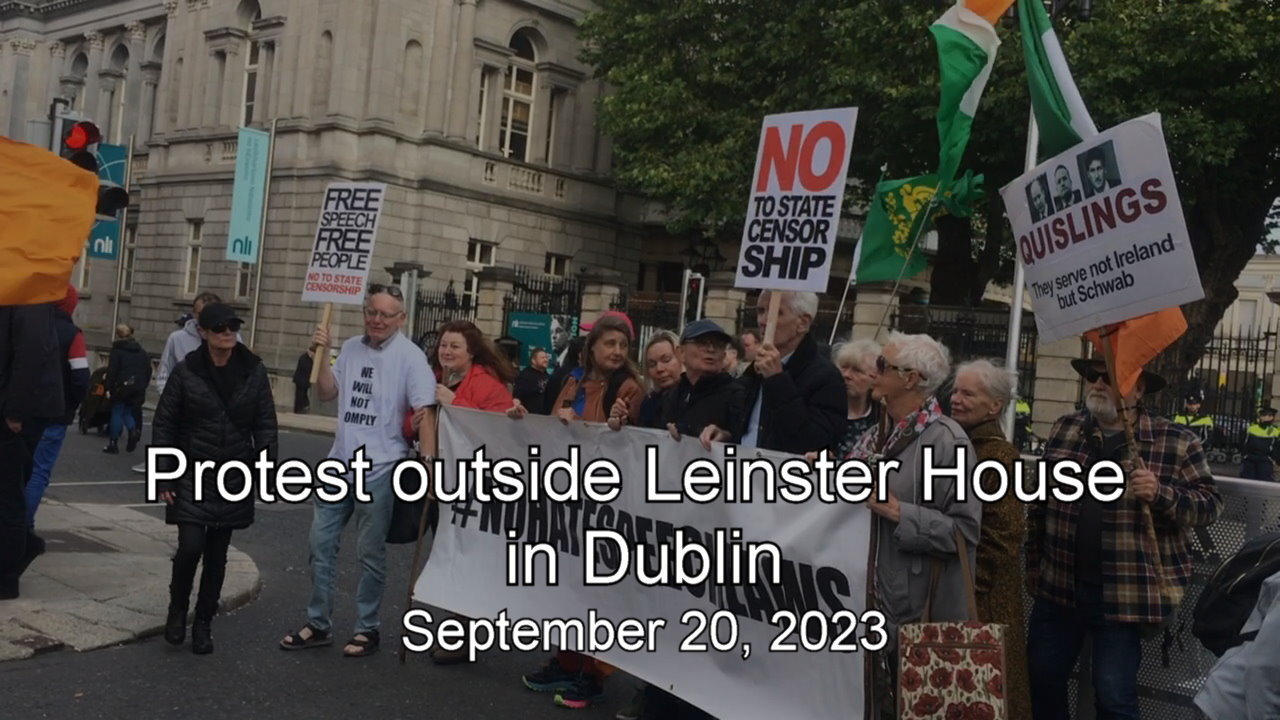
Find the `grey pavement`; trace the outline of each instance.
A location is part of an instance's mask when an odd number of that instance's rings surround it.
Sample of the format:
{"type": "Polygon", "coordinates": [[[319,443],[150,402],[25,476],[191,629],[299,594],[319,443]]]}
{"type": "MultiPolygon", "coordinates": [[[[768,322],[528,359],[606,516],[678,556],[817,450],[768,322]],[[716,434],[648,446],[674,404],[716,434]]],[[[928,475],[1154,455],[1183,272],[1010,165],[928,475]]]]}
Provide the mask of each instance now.
{"type": "MultiPolygon", "coordinates": [[[[165,622],[172,555],[177,534],[159,518],[132,509],[105,504],[71,504],[54,500],[42,504],[39,514],[41,536],[47,543],[46,553],[35,560],[23,576],[20,599],[0,602],[0,661],[26,659],[36,653],[66,648],[85,652],[161,633],[165,622]]],[[[251,558],[233,547],[228,554],[227,572],[220,603],[223,612],[236,609],[255,598],[260,588],[260,573],[251,558]]]]}

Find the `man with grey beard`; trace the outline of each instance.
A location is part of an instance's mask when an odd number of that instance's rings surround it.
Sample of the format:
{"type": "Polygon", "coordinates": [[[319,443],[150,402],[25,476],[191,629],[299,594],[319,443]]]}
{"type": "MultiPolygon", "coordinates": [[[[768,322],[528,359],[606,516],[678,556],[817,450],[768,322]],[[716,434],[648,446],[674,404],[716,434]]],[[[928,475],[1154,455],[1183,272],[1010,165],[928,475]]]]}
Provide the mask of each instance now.
{"type": "Polygon", "coordinates": [[[1115,404],[1103,360],[1077,360],[1071,364],[1086,382],[1085,409],[1058,419],[1045,444],[1044,459],[1050,463],[1074,461],[1085,470],[1102,461],[1116,461],[1125,472],[1128,484],[1123,498],[1104,503],[1086,492],[1080,501],[1071,503],[1051,499],[1029,505],[1026,551],[1028,589],[1034,600],[1027,636],[1033,715],[1036,720],[1067,720],[1069,711],[1067,683],[1087,636],[1092,638],[1092,661],[1098,717],[1138,720],[1137,672],[1141,663],[1141,641],[1176,610],[1191,575],[1188,529],[1210,525],[1221,512],[1221,501],[1197,435],[1143,410],[1140,399],[1165,387],[1162,377],[1144,370],[1134,390],[1120,398],[1132,422],[1142,467],[1132,465],[1123,420],[1115,404]],[[1154,524],[1155,547],[1147,540],[1146,522],[1154,524]]]}

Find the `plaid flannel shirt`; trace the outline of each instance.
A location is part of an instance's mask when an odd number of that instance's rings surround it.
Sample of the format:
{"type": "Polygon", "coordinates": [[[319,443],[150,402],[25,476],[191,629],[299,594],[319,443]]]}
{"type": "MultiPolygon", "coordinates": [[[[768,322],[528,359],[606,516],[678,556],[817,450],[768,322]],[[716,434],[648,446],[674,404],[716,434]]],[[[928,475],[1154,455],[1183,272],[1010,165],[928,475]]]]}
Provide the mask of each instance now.
{"type": "MultiPolygon", "coordinates": [[[[1221,512],[1222,503],[1197,435],[1165,420],[1140,411],[1135,433],[1142,460],[1159,481],[1157,496],[1150,505],[1163,573],[1169,581],[1172,597],[1164,597],[1146,543],[1145,526],[1140,501],[1127,496],[1103,506],[1101,542],[1104,616],[1109,621],[1159,623],[1176,609],[1192,573],[1186,529],[1211,524],[1221,512]]],[[[1028,577],[1033,580],[1034,596],[1065,606],[1074,606],[1078,504],[1056,501],[1050,493],[1048,501],[1029,504],[1026,555],[1028,577]]],[[[1086,470],[1096,461],[1103,435],[1089,413],[1083,410],[1058,419],[1045,445],[1044,461],[1075,460],[1086,470]]]]}

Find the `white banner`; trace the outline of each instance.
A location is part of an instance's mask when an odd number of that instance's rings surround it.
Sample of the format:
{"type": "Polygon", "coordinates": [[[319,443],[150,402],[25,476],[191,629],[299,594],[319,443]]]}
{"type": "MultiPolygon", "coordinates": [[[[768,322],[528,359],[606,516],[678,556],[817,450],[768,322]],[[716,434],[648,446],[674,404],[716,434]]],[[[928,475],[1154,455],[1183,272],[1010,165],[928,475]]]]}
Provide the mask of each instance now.
{"type": "Polygon", "coordinates": [[[1114,127],[1045,162],[1001,190],[1033,302],[1039,335],[1049,342],[1204,297],[1158,115],[1150,114],[1114,127]]]}
{"type": "Polygon", "coordinates": [[[360,305],[363,301],[376,238],[378,224],[385,197],[386,186],[382,183],[331,183],[326,188],[302,296],[302,302],[324,302],[360,305]]]}
{"type": "MultiPolygon", "coordinates": [[[[440,489],[457,488],[459,459],[470,460],[479,448],[492,463],[505,458],[528,464],[531,446],[540,446],[536,461],[550,472],[553,459],[577,457],[578,468],[609,462],[620,472],[619,496],[610,501],[485,503],[474,498],[443,505],[431,556],[413,591],[415,600],[460,613],[479,622],[505,617],[518,635],[520,623],[576,618],[618,624],[629,618],[649,629],[653,651],[596,648],[591,654],[721,717],[861,718],[863,707],[863,660],[868,649],[883,645],[874,615],[864,616],[870,517],[865,505],[814,500],[801,504],[762,502],[763,477],[752,475],[753,501],[743,502],[743,484],[703,484],[719,493],[736,486],[734,501],[693,502],[689,491],[683,502],[653,502],[647,495],[650,469],[657,491],[679,491],[686,466],[701,459],[725,468],[764,457],[772,467],[793,456],[750,450],[750,457],[727,459],[721,445],[708,454],[693,437],[676,442],[663,432],[631,428],[615,433],[605,426],[533,416],[514,422],[503,415],[446,407],[440,416],[440,452],[446,467],[440,489]],[[780,550],[780,583],[763,576],[753,583],[685,580],[655,587],[641,583],[638,564],[650,579],[660,571],[731,571],[737,548],[768,541],[780,550]],[[537,559],[532,583],[517,575],[510,586],[508,561],[508,530],[518,539],[510,543],[548,542],[556,549],[558,584],[547,584],[547,562],[537,559]],[[622,553],[616,543],[587,536],[587,532],[614,531],[650,554],[631,560],[630,569],[613,584],[588,584],[586,557],[594,551],[593,572],[605,580],[618,573],[622,553]],[[685,538],[707,545],[710,562],[675,560],[685,538]],[[650,555],[659,544],[673,548],[666,564],[650,555]],[[687,643],[707,648],[696,652],[687,643]]],[[[540,627],[552,647],[580,650],[575,634],[540,627]]],[[[568,488],[567,472],[554,474],[554,487],[568,488]]],[[[587,628],[598,641],[607,633],[587,628]]],[[[743,549],[742,568],[751,566],[743,549]]]]}
{"type": "Polygon", "coordinates": [[[764,118],[734,286],[746,288],[825,292],[836,244],[840,215],[857,116],[857,108],[840,108],[771,115],[764,118]]]}

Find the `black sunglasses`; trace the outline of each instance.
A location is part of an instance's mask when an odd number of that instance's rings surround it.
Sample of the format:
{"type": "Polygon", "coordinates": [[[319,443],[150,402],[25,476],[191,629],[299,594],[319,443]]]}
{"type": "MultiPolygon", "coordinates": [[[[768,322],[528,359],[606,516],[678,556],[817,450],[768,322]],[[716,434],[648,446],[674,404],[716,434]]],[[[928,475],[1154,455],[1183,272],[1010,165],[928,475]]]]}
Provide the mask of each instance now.
{"type": "Polygon", "coordinates": [[[1110,386],[1110,377],[1105,371],[1092,368],[1088,368],[1081,372],[1081,376],[1089,383],[1093,383],[1100,379],[1107,385],[1110,386]]]}
{"type": "Polygon", "coordinates": [[[369,286],[368,295],[371,296],[384,293],[389,295],[397,299],[403,300],[403,295],[401,289],[395,285],[373,284],[369,286]]]}
{"type": "Polygon", "coordinates": [[[909,368],[901,366],[890,364],[885,356],[879,355],[876,360],[876,368],[879,373],[883,374],[889,369],[901,372],[915,372],[920,376],[922,380],[927,380],[923,374],[913,368],[909,368]]]}
{"type": "Polygon", "coordinates": [[[241,320],[235,319],[223,323],[219,323],[208,329],[211,333],[219,334],[227,332],[239,332],[243,324],[241,320]]]}

